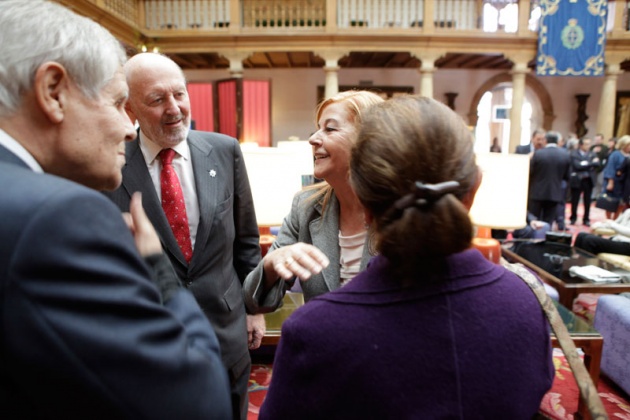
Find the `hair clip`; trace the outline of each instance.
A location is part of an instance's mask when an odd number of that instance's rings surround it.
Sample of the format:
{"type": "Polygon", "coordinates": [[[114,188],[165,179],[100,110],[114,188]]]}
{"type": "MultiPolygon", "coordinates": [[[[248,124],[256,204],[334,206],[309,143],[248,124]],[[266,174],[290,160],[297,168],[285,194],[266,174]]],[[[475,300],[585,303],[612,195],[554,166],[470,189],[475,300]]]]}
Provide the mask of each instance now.
{"type": "Polygon", "coordinates": [[[394,208],[398,210],[403,210],[413,205],[420,207],[427,205],[429,202],[433,202],[447,194],[455,191],[461,185],[456,181],[448,181],[436,184],[425,184],[419,181],[415,181],[415,191],[406,195],[399,199],[394,204],[394,208]]]}

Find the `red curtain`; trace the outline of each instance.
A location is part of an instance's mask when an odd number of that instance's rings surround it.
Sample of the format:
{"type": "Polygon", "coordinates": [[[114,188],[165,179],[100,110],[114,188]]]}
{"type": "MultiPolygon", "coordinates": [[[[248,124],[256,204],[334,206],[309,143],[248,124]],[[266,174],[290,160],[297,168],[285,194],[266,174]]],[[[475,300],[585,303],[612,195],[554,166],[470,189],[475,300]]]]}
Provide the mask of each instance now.
{"type": "Polygon", "coordinates": [[[212,84],[210,83],[190,83],[187,87],[191,105],[191,114],[195,129],[203,131],[214,131],[212,84]]]}
{"type": "Polygon", "coordinates": [[[265,80],[243,80],[243,137],[244,141],[255,141],[262,147],[268,147],[271,145],[270,132],[270,82],[265,80]]]}
{"type": "Polygon", "coordinates": [[[238,119],[237,106],[237,84],[235,79],[219,81],[217,84],[218,104],[219,116],[218,118],[219,132],[233,137],[238,138],[237,119],[238,119]]]}

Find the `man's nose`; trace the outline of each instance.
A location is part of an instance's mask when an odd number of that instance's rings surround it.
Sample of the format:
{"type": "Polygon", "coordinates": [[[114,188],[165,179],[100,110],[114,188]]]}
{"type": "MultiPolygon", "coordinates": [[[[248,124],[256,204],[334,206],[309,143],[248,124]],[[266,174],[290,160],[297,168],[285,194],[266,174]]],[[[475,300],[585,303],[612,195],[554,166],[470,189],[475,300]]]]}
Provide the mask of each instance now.
{"type": "Polygon", "coordinates": [[[179,104],[178,103],[173,96],[172,96],[167,99],[167,107],[166,111],[170,113],[175,113],[179,114],[180,112],[179,104]]]}

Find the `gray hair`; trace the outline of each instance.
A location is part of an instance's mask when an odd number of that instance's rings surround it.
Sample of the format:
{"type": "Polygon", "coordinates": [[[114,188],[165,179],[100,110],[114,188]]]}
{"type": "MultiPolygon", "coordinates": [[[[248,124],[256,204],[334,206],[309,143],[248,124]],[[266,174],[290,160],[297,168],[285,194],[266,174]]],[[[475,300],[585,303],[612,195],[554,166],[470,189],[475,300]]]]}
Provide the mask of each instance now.
{"type": "Polygon", "coordinates": [[[0,101],[0,118],[13,114],[21,106],[22,96],[33,88],[35,73],[42,63],[51,61],[61,64],[84,95],[92,99],[97,98],[100,91],[113,77],[118,69],[126,60],[126,54],[120,43],[104,28],[92,20],[78,15],[63,6],[42,0],[5,0],[0,2],[0,101]]]}
{"type": "Polygon", "coordinates": [[[557,131],[548,131],[545,136],[547,143],[552,144],[556,144],[563,139],[563,137],[561,133],[557,131]]]}

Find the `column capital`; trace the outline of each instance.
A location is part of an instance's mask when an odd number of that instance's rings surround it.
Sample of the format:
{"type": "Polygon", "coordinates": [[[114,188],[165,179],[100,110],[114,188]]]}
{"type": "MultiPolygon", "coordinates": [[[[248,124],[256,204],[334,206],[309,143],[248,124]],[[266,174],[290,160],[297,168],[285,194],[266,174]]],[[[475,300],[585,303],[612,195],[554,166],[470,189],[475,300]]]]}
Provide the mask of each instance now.
{"type": "Polygon", "coordinates": [[[510,72],[510,74],[515,75],[525,75],[530,73],[531,72],[526,62],[515,62],[510,72]]]}
{"type": "Polygon", "coordinates": [[[314,54],[320,57],[325,60],[325,68],[338,68],[338,61],[349,53],[341,51],[335,50],[323,50],[321,51],[314,51],[314,54]]]}
{"type": "Polygon", "coordinates": [[[444,53],[432,51],[420,50],[416,50],[414,51],[410,51],[410,55],[420,60],[421,64],[419,70],[422,72],[430,72],[435,71],[435,62],[444,55],[444,53]]]}
{"type": "Polygon", "coordinates": [[[251,55],[254,53],[251,51],[243,51],[235,50],[233,51],[228,51],[220,52],[221,55],[229,60],[230,62],[235,61],[241,61],[241,62],[246,59],[251,55]]]}
{"type": "Polygon", "coordinates": [[[509,53],[504,53],[505,58],[511,61],[513,64],[512,72],[520,72],[524,73],[529,72],[528,63],[532,60],[536,58],[528,52],[511,52],[509,53]]]}
{"type": "Polygon", "coordinates": [[[605,76],[618,76],[624,72],[621,68],[620,64],[618,63],[608,63],[607,61],[605,68],[605,76]]]}
{"type": "Polygon", "coordinates": [[[229,60],[229,67],[230,73],[232,77],[241,78],[243,77],[243,60],[247,59],[252,53],[248,51],[231,51],[220,53],[229,60]]]}

